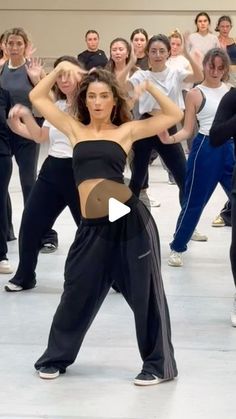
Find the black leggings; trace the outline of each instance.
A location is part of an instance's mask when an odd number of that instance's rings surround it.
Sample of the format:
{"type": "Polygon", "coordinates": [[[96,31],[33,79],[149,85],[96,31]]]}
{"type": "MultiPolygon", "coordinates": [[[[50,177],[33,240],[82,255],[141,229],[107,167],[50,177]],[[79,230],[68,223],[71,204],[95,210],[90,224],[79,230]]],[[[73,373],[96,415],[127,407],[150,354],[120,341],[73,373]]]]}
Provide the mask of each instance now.
{"type": "MultiPolygon", "coordinates": [[[[166,145],[161,142],[158,136],[154,136],[149,138],[143,139],[135,142],[133,146],[134,156],[131,165],[131,171],[132,173],[129,187],[136,196],[139,196],[141,189],[147,186],[147,182],[148,168],[152,151],[154,149],[157,151],[168,169],[173,175],[175,181],[179,188],[179,199],[181,204],[183,202],[186,170],[186,158],[181,144],[166,145]]],[[[144,114],[141,119],[146,119],[150,117],[150,115],[144,114]]],[[[168,131],[172,134],[176,131],[175,127],[168,131]]]]}
{"type": "Polygon", "coordinates": [[[7,241],[8,225],[7,206],[8,188],[11,176],[12,170],[12,160],[11,156],[0,156],[0,261],[6,259],[7,259],[7,241]]]}
{"type": "Polygon", "coordinates": [[[9,281],[26,289],[34,287],[36,282],[36,276],[35,271],[42,238],[45,234],[52,226],[59,215],[68,206],[78,227],[80,220],[79,197],[74,180],[72,168],[72,158],[56,158],[51,156],[46,159],[44,163],[24,209],[20,227],[19,240],[19,264],[14,277],[9,281]]]}

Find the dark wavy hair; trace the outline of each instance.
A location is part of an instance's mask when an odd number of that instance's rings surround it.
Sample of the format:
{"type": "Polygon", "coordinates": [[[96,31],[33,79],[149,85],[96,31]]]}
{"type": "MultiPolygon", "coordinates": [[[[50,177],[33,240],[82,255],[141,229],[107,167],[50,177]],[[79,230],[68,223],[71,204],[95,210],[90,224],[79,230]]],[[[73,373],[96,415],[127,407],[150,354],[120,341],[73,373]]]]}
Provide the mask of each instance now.
{"type": "Polygon", "coordinates": [[[203,59],[203,73],[204,71],[204,67],[205,67],[207,63],[209,63],[214,66],[215,64],[215,58],[217,57],[221,58],[224,69],[224,73],[221,80],[223,81],[227,81],[229,78],[230,61],[227,53],[221,48],[212,48],[206,53],[203,59]]]}
{"type": "MultiPolygon", "coordinates": [[[[64,61],[67,61],[71,63],[76,65],[81,68],[84,69],[83,64],[80,63],[74,56],[64,55],[56,59],[53,65],[53,69],[54,68],[60,63],[64,61]]],[[[58,100],[64,100],[66,99],[66,95],[60,90],[57,84],[55,84],[52,89],[55,95],[57,101],[58,100]]]]}
{"type": "Polygon", "coordinates": [[[109,71],[105,69],[99,68],[95,69],[83,78],[79,90],[76,94],[73,101],[71,109],[74,116],[78,118],[80,122],[86,125],[90,124],[90,115],[88,109],[86,105],[86,101],[87,91],[90,84],[94,82],[100,82],[106,84],[111,90],[116,103],[112,110],[110,118],[113,123],[118,126],[125,122],[129,121],[132,119],[126,100],[125,94],[119,85],[117,81],[115,76],[109,71]]]}
{"type": "Polygon", "coordinates": [[[148,35],[145,29],[141,28],[136,28],[138,29],[135,29],[132,33],[130,37],[130,41],[132,42],[135,36],[135,35],[140,33],[143,34],[146,40],[147,43],[148,41],[148,35]]]}

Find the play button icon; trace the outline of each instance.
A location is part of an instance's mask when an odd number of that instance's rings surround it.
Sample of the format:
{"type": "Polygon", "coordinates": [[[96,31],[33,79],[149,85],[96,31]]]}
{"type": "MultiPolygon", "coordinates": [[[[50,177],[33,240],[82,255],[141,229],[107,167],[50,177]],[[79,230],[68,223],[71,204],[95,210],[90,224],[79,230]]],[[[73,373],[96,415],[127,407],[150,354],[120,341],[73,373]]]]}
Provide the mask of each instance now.
{"type": "Polygon", "coordinates": [[[130,207],[129,207],[121,202],[114,198],[109,198],[108,207],[108,217],[110,222],[113,222],[124,216],[130,212],[130,207]]]}

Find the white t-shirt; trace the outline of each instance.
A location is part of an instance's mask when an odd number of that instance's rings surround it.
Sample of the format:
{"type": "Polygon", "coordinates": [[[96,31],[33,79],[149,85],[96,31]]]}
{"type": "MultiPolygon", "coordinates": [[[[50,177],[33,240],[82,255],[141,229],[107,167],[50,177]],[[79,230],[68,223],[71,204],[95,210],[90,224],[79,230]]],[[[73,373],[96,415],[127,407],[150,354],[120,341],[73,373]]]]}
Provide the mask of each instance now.
{"type": "MultiPolygon", "coordinates": [[[[51,156],[58,158],[71,158],[72,156],[72,147],[70,142],[68,138],[61,132],[46,120],[45,120],[43,124],[44,127],[48,127],[49,129],[49,141],[50,141],[48,154],[51,156]]],[[[66,111],[67,107],[66,100],[58,100],[55,104],[60,110],[65,111],[66,111]]]]}
{"type": "MultiPolygon", "coordinates": [[[[166,67],[164,71],[159,72],[155,72],[148,70],[139,70],[135,72],[129,80],[135,88],[140,83],[145,80],[150,80],[154,84],[164,93],[170,98],[182,109],[184,109],[184,103],[182,93],[182,83],[185,78],[189,75],[189,71],[182,68],[180,69],[174,70],[168,67],[166,67]]],[[[145,113],[149,113],[156,109],[160,109],[160,107],[152,95],[145,91],[139,98],[139,112],[141,115],[145,113]]]]}
{"type": "Polygon", "coordinates": [[[202,35],[197,32],[190,34],[189,39],[189,47],[190,53],[194,52],[195,50],[199,51],[202,55],[202,59],[206,53],[211,49],[213,48],[220,47],[220,44],[217,36],[211,33],[207,33],[206,35],[202,35]]]}

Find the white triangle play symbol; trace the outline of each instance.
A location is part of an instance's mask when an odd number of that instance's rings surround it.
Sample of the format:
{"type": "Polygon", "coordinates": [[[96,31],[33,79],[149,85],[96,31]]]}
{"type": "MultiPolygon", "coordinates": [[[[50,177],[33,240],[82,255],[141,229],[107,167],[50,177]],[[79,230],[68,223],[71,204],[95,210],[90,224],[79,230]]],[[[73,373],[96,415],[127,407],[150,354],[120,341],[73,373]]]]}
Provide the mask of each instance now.
{"type": "Polygon", "coordinates": [[[109,217],[109,221],[112,222],[113,222],[127,214],[131,211],[129,207],[114,198],[109,198],[108,209],[109,217]]]}

